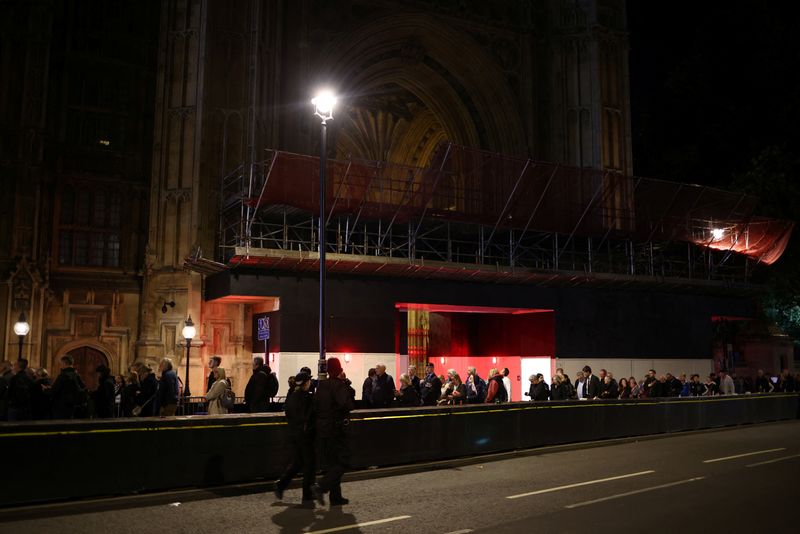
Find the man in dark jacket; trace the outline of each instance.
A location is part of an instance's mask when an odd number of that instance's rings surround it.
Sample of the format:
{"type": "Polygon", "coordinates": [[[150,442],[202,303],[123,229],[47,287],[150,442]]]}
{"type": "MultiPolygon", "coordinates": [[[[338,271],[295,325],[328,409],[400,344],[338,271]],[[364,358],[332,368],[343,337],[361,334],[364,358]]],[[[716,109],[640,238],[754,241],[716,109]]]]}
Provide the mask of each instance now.
{"type": "Polygon", "coordinates": [[[370,368],[368,371],[368,375],[365,379],[362,385],[362,402],[365,408],[369,408],[372,407],[372,396],[376,372],[376,368],[370,368]]]}
{"type": "Polygon", "coordinates": [[[420,379],[417,375],[417,368],[414,364],[408,367],[407,373],[412,385],[416,390],[418,397],[421,391],[421,383],[420,379]]]}
{"type": "Polygon", "coordinates": [[[673,397],[679,397],[683,386],[679,379],[678,379],[670,373],[666,373],[666,391],[664,396],[673,397]]]}
{"type": "Polygon", "coordinates": [[[659,382],[654,369],[650,369],[648,372],[642,385],[643,395],[650,398],[660,397],[660,387],[659,382]]]}
{"type": "Polygon", "coordinates": [[[110,376],[110,369],[106,366],[101,364],[96,368],[98,388],[91,394],[94,406],[95,417],[100,418],[110,418],[114,416],[115,402],[115,398],[114,383],[110,376]]]}
{"type": "Polygon", "coordinates": [[[343,497],[341,491],[341,478],[349,463],[349,452],[347,441],[346,429],[349,422],[349,414],[353,407],[354,392],[344,374],[341,364],[337,358],[328,358],[327,365],[329,378],[319,382],[314,397],[317,436],[321,455],[326,465],[326,473],[319,483],[312,486],[312,493],[319,504],[324,505],[324,494],[330,492],[330,502],[332,506],[348,504],[348,500],[343,497]]]}
{"type": "Polygon", "coordinates": [[[420,392],[421,404],[425,406],[436,406],[437,403],[441,394],[442,384],[441,380],[436,375],[434,371],[434,364],[429,362],[426,366],[426,374],[420,385],[420,392]]]}
{"type": "Polygon", "coordinates": [[[260,413],[269,411],[270,401],[271,396],[269,391],[271,379],[271,370],[269,366],[265,366],[263,358],[256,356],[253,360],[253,372],[245,389],[245,403],[251,413],[260,413]]]}
{"type": "Polygon", "coordinates": [[[306,373],[300,372],[294,379],[295,389],[288,395],[284,406],[293,456],[292,462],[282,477],[275,484],[275,496],[282,501],[284,491],[298,472],[303,471],[302,501],[307,502],[313,500],[311,489],[315,479],[315,454],[314,447],[315,429],[313,408],[314,398],[310,393],[311,377],[306,373]]]}
{"type": "Polygon", "coordinates": [[[28,362],[26,359],[18,359],[14,365],[15,374],[10,381],[8,389],[8,421],[23,421],[32,419],[32,401],[34,394],[35,382],[29,375],[27,370],[28,362]]]}
{"type": "Polygon", "coordinates": [[[73,367],[74,361],[71,355],[63,355],[60,360],[61,370],[52,387],[53,411],[53,417],[56,419],[71,419],[75,417],[77,410],[82,409],[86,403],[86,388],[82,380],[73,367]]]}
{"type": "Polygon", "coordinates": [[[150,366],[142,362],[137,362],[135,366],[140,382],[140,386],[135,398],[135,405],[141,407],[141,411],[139,415],[142,417],[150,417],[156,415],[155,407],[158,388],[158,382],[155,374],[150,366]]]}
{"type": "Polygon", "coordinates": [[[597,398],[601,394],[601,390],[600,381],[598,377],[592,374],[592,370],[590,366],[586,365],[588,366],[584,366],[583,371],[585,377],[586,383],[585,387],[587,399],[592,399],[597,398]]]}
{"type": "Polygon", "coordinates": [[[173,369],[173,364],[170,358],[165,358],[160,362],[159,369],[161,373],[161,377],[158,383],[158,388],[155,400],[156,404],[154,409],[157,414],[162,417],[174,416],[176,414],[179,395],[179,388],[177,375],[173,369]]]}
{"type": "Polygon", "coordinates": [[[396,388],[392,377],[386,373],[386,366],[380,363],[375,366],[376,374],[374,380],[372,394],[372,407],[377,408],[386,408],[390,407],[395,396],[396,388]]]}

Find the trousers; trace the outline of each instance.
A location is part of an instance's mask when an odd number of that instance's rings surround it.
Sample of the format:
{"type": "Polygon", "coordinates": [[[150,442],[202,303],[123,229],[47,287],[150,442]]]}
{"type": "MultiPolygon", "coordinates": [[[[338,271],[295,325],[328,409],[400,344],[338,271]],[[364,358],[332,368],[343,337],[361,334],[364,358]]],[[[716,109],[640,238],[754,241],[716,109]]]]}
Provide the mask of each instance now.
{"type": "Polygon", "coordinates": [[[319,485],[323,492],[330,492],[330,498],[334,500],[338,499],[342,497],[341,486],[341,479],[345,471],[349,467],[350,461],[350,454],[345,432],[343,428],[336,428],[332,436],[319,439],[320,453],[323,460],[326,472],[319,485]]]}
{"type": "Polygon", "coordinates": [[[291,481],[298,473],[303,472],[303,483],[302,500],[312,500],[313,496],[311,492],[311,487],[314,483],[315,477],[315,453],[313,439],[302,436],[293,436],[291,440],[291,445],[293,452],[293,457],[292,462],[278,481],[276,485],[280,490],[285,490],[291,481]]]}

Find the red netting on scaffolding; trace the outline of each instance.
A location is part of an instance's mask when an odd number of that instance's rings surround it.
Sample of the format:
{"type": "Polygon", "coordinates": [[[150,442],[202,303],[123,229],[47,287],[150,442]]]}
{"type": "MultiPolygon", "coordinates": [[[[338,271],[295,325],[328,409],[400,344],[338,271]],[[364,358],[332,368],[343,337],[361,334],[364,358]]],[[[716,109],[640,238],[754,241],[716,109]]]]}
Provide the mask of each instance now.
{"type": "MultiPolygon", "coordinates": [[[[352,216],[367,220],[381,219],[391,224],[426,219],[489,225],[496,230],[535,231],[604,238],[631,239],[643,242],[689,242],[719,250],[744,254],[765,264],[774,263],[785,252],[794,222],[755,216],[757,199],[752,196],[705,187],[623,175],[619,173],[522,159],[448,143],[440,146],[428,166],[424,168],[392,163],[362,160],[327,160],[326,206],[330,216],[352,216]]],[[[246,203],[253,208],[251,218],[264,206],[283,205],[319,214],[319,157],[270,150],[269,168],[246,203]]]]}

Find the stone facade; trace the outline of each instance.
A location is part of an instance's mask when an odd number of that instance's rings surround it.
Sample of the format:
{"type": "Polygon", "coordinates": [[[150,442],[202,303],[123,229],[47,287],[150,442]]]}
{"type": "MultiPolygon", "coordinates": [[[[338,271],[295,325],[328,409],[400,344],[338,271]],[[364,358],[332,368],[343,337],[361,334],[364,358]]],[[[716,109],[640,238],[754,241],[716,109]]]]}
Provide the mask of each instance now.
{"type": "Polygon", "coordinates": [[[116,374],[137,358],[151,362],[173,356],[183,377],[186,353],[179,336],[188,314],[199,327],[191,354],[191,390],[197,395],[209,355],[221,354],[240,394],[249,372],[252,313],[275,309],[273,301],[203,302],[203,275],[183,270],[188,255],[215,256],[222,177],[256,171],[265,147],[310,154],[318,151],[318,127],[308,105],[313,91],[321,84],[331,84],[344,98],[329,131],[330,155],[361,157],[424,166],[442,139],[513,155],[632,173],[624,0],[540,0],[536,2],[309,0],[174,0],[131,2],[22,0],[2,3],[0,65],[3,78],[22,81],[0,87],[0,172],[7,187],[0,204],[0,272],[7,283],[0,286],[0,334],[7,358],[13,357],[17,341],[9,325],[25,309],[33,328],[24,347],[33,364],[55,369],[58,356],[83,345],[101,351],[116,374]]]}

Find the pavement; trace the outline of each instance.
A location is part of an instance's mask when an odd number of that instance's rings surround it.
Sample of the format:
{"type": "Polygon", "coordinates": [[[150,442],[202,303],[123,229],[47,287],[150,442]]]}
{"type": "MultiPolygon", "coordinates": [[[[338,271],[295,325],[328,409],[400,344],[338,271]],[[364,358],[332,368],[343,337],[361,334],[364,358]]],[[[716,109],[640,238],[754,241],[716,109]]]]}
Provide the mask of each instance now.
{"type": "Polygon", "coordinates": [[[319,533],[338,532],[439,534],[496,533],[679,532],[683,534],[694,532],[800,532],[796,508],[800,494],[800,421],[766,424],[569,449],[543,449],[514,456],[476,458],[476,462],[370,479],[362,473],[343,485],[343,493],[352,503],[342,507],[300,507],[300,489],[288,489],[280,502],[265,485],[197,492],[176,492],[20,508],[0,511],[0,533],[188,533],[319,533]]]}

